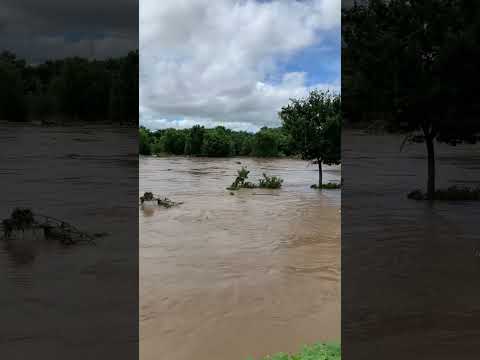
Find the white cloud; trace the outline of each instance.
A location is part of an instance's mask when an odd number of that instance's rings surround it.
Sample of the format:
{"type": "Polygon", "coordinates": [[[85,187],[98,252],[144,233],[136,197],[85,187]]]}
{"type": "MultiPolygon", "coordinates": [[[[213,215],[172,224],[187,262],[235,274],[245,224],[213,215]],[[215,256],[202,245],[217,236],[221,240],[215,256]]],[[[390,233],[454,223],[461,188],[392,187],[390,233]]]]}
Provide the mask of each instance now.
{"type": "MultiPolygon", "coordinates": [[[[299,51],[322,42],[322,31],[339,30],[340,18],[340,0],[284,1],[280,0],[268,2],[221,0],[140,0],[140,120],[142,124],[153,128],[173,126],[178,127],[187,127],[194,123],[200,123],[206,126],[220,124],[239,129],[256,129],[264,125],[273,126],[278,125],[277,112],[292,97],[305,96],[310,88],[306,84],[306,74],[300,72],[280,73],[278,65],[299,51]],[[273,77],[281,80],[273,83],[266,80],[273,77]]],[[[339,90],[339,80],[334,84],[318,84],[313,87],[333,87],[339,90]]]]}

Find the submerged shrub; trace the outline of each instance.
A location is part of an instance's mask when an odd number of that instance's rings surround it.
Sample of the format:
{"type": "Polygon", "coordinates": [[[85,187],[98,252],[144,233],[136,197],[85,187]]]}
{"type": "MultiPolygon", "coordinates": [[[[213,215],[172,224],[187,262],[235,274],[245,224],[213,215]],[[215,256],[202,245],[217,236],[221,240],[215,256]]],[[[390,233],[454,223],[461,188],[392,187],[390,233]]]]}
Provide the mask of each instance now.
{"type": "Polygon", "coordinates": [[[247,170],[247,168],[242,166],[242,168],[241,169],[237,171],[238,175],[234,181],[227,189],[230,190],[237,190],[241,188],[245,188],[247,184],[247,186],[254,185],[248,182],[246,183],[246,180],[250,171],[247,170]]]}
{"type": "Polygon", "coordinates": [[[164,206],[162,207],[169,208],[178,205],[183,204],[183,202],[175,202],[165,197],[166,198],[161,198],[157,197],[151,192],[145,192],[143,196],[140,197],[140,201],[142,205],[145,201],[156,201],[159,206],[164,206]]]}
{"type": "Polygon", "coordinates": [[[12,213],[10,219],[13,226],[18,229],[25,229],[31,226],[32,226],[35,221],[34,219],[34,215],[32,210],[27,208],[16,208],[12,213]]]}
{"type": "Polygon", "coordinates": [[[243,183],[242,188],[245,188],[252,189],[257,187],[258,186],[253,183],[248,181],[247,181],[243,183]]]}
{"type": "Polygon", "coordinates": [[[226,190],[237,190],[243,188],[251,189],[256,188],[264,188],[277,189],[281,187],[284,179],[274,176],[269,177],[263,172],[263,178],[259,180],[259,184],[257,185],[251,182],[247,181],[250,171],[247,170],[246,167],[242,167],[241,169],[237,171],[238,175],[235,180],[226,190]]]}
{"type": "MultiPolygon", "coordinates": [[[[455,186],[448,187],[450,188],[436,190],[433,197],[433,200],[448,201],[480,201],[480,187],[476,188],[461,187],[455,186]]],[[[408,199],[419,200],[428,200],[428,195],[420,190],[414,190],[407,195],[408,199]]]]}
{"type": "Polygon", "coordinates": [[[339,189],[341,188],[341,184],[340,184],[329,182],[330,183],[322,184],[321,188],[316,184],[311,185],[311,188],[314,189],[339,189]]]}
{"type": "Polygon", "coordinates": [[[263,178],[259,180],[259,187],[262,188],[277,189],[281,187],[284,180],[279,177],[275,176],[267,176],[264,172],[263,174],[263,178]]]}

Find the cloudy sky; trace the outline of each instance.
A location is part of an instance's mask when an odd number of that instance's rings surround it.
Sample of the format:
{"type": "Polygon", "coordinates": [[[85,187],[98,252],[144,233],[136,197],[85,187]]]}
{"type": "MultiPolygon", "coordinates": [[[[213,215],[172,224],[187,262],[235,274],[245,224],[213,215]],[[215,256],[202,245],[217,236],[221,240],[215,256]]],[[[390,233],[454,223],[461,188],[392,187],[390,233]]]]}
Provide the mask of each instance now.
{"type": "Polygon", "coordinates": [[[328,88],[336,91],[340,90],[340,0],[213,0],[140,0],[140,124],[153,129],[172,127],[181,128],[199,124],[209,127],[219,125],[235,129],[254,131],[263,126],[279,126],[277,113],[289,98],[304,96],[313,88],[328,88]]]}
{"type": "Polygon", "coordinates": [[[103,58],[113,56],[124,56],[128,51],[138,49],[138,28],[139,16],[138,0],[86,0],[78,1],[56,0],[1,0],[0,11],[0,50],[9,50],[33,63],[37,63],[49,59],[76,56],[103,58]]]}

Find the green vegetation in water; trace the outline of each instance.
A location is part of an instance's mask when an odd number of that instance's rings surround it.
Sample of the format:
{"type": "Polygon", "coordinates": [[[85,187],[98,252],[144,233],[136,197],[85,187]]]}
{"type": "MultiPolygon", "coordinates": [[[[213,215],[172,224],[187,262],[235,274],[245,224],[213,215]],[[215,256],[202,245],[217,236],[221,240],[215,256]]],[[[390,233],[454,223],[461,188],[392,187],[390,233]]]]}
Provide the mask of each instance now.
{"type": "Polygon", "coordinates": [[[228,190],[237,190],[241,188],[255,188],[255,186],[253,183],[246,181],[250,172],[247,168],[242,166],[242,168],[236,172],[238,173],[238,174],[236,178],[232,184],[226,189],[228,190]]]}
{"type": "MultiPolygon", "coordinates": [[[[260,360],[341,360],[341,349],[339,344],[314,344],[316,345],[308,346],[304,347],[299,353],[295,354],[290,354],[280,353],[270,356],[268,356],[260,360]]],[[[251,358],[247,360],[254,360],[251,358]]]]}
{"type": "Polygon", "coordinates": [[[161,199],[157,199],[157,203],[159,206],[163,206],[165,208],[170,208],[181,204],[184,202],[175,202],[165,197],[166,198],[161,199]]]}
{"type": "Polygon", "coordinates": [[[143,196],[140,197],[140,203],[142,204],[146,201],[156,201],[158,205],[163,207],[166,208],[170,208],[179,205],[183,204],[183,202],[175,202],[171,200],[166,197],[162,198],[157,197],[151,192],[145,192],[143,196]]]}
{"type": "Polygon", "coordinates": [[[261,188],[277,189],[281,187],[284,180],[279,177],[273,176],[269,177],[264,172],[261,179],[260,178],[258,187],[261,188]]]}
{"type": "Polygon", "coordinates": [[[99,233],[92,235],[85,232],[81,231],[71,224],[65,221],[48,216],[34,213],[30,208],[15,208],[9,218],[2,220],[1,225],[3,232],[3,239],[7,241],[15,240],[20,231],[23,237],[26,230],[42,230],[44,234],[45,239],[58,239],[62,244],[69,245],[75,244],[81,242],[87,242],[94,245],[94,237],[103,237],[107,233],[99,233]]]}
{"type": "Polygon", "coordinates": [[[328,183],[322,184],[320,188],[317,184],[315,184],[311,185],[311,188],[314,189],[339,189],[341,188],[341,184],[339,184],[330,182],[328,183]]]}
{"type": "Polygon", "coordinates": [[[238,190],[242,188],[252,189],[255,188],[262,188],[277,189],[282,186],[283,181],[280,177],[272,176],[271,177],[263,173],[263,178],[259,180],[259,184],[257,185],[251,182],[247,181],[250,172],[247,168],[242,166],[242,168],[237,171],[238,175],[234,181],[226,190],[238,190]]]}
{"type": "MultiPolygon", "coordinates": [[[[446,189],[439,189],[435,191],[433,196],[433,200],[450,201],[480,201],[480,187],[476,188],[460,187],[456,186],[452,186],[446,189]]],[[[408,199],[419,200],[430,200],[428,194],[423,192],[420,190],[414,190],[407,195],[408,199]]]]}

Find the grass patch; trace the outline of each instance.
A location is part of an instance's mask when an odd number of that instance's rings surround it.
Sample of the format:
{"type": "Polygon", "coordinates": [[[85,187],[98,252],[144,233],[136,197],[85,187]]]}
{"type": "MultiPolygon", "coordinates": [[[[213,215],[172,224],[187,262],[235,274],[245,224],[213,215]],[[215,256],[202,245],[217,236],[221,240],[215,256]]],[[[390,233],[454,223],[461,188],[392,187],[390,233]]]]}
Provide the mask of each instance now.
{"type": "MultiPolygon", "coordinates": [[[[474,188],[452,186],[448,188],[436,190],[433,197],[433,200],[446,201],[480,201],[480,187],[474,188]]],[[[429,200],[426,193],[425,193],[420,190],[414,190],[407,195],[408,199],[419,200],[429,200]]]]}
{"type": "Polygon", "coordinates": [[[341,184],[339,184],[330,182],[325,184],[324,184],[320,187],[316,184],[311,185],[311,188],[314,189],[339,189],[341,188],[341,184]]]}
{"type": "MultiPolygon", "coordinates": [[[[341,360],[341,351],[340,344],[314,344],[316,345],[306,346],[297,354],[290,354],[280,353],[270,356],[268,356],[260,360],[341,360]]],[[[254,360],[251,358],[247,360],[254,360]]]]}

